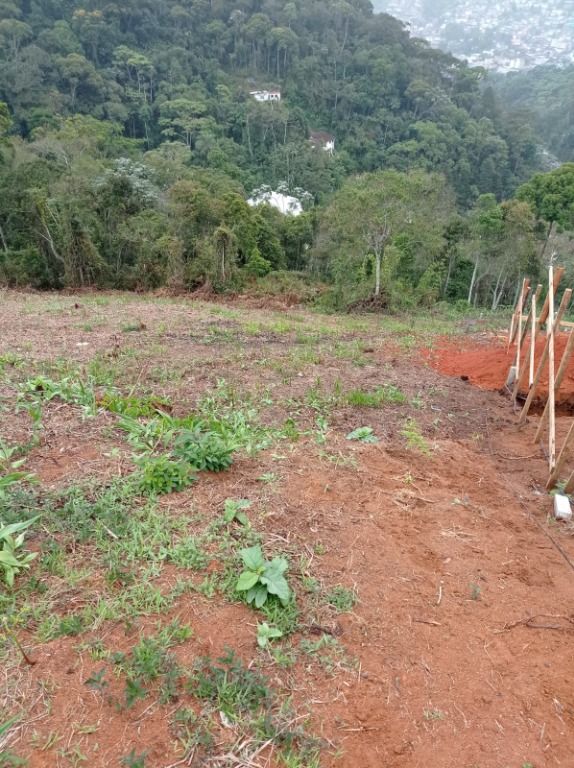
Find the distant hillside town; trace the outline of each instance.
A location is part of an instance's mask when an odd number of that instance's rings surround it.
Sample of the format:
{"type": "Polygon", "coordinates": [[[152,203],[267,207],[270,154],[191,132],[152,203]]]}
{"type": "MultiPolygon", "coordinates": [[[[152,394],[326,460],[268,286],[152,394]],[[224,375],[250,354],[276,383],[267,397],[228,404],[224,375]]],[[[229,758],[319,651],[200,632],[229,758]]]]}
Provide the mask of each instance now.
{"type": "Polygon", "coordinates": [[[413,35],[427,40],[434,46],[467,60],[471,66],[480,66],[501,72],[517,71],[547,64],[566,64],[574,62],[574,0],[500,0],[495,3],[490,0],[375,0],[374,4],[376,11],[384,11],[408,23],[413,35]]]}

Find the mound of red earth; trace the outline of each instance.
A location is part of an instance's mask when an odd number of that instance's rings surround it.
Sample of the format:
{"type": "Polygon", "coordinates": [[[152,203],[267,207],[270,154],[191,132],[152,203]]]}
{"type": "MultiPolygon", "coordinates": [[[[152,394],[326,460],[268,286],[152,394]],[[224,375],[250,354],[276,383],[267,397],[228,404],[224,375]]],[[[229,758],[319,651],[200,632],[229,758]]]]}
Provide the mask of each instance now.
{"type": "MultiPolygon", "coordinates": [[[[500,390],[504,388],[511,365],[515,363],[516,349],[515,344],[507,352],[507,339],[501,335],[486,334],[479,337],[442,338],[434,348],[427,351],[426,357],[432,367],[444,374],[461,378],[478,387],[487,390],[500,390]]],[[[574,404],[574,354],[570,361],[557,398],[557,404],[574,404]]],[[[569,334],[562,333],[555,336],[555,367],[557,372],[569,334]]],[[[536,400],[545,400],[548,393],[548,368],[546,364],[543,371],[537,391],[536,400]]],[[[541,334],[536,342],[535,371],[542,356],[546,340],[545,335],[541,334]]],[[[528,336],[524,342],[522,359],[524,361],[530,340],[528,336]]],[[[528,389],[527,383],[522,394],[528,389]]]]}

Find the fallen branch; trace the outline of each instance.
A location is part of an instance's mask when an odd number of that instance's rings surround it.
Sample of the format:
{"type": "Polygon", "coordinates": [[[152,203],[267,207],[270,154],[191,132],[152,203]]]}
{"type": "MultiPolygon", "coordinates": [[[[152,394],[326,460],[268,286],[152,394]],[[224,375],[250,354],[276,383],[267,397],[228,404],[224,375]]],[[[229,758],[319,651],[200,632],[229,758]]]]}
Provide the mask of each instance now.
{"type": "Polygon", "coordinates": [[[510,623],[509,625],[507,622],[501,630],[496,630],[494,634],[499,634],[517,627],[522,626],[538,629],[548,629],[560,631],[570,631],[574,632],[574,617],[559,615],[537,614],[536,615],[510,623]],[[543,618],[557,619],[568,622],[570,626],[565,626],[561,624],[541,624],[533,623],[537,620],[543,618]]]}

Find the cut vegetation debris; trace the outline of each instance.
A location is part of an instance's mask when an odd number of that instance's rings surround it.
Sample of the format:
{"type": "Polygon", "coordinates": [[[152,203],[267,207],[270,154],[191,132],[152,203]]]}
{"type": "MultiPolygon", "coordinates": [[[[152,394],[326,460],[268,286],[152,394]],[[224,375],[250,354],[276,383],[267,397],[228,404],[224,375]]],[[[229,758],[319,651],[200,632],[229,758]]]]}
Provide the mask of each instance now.
{"type": "MultiPolygon", "coordinates": [[[[451,315],[398,318],[327,316],[290,309],[278,312],[241,305],[123,295],[43,296],[5,293],[0,308],[0,548],[3,683],[1,696],[0,765],[49,766],[269,766],[273,768],[408,768],[420,764],[480,766],[568,765],[574,748],[574,700],[568,678],[571,586],[574,540],[569,522],[556,524],[541,498],[546,466],[544,455],[524,456],[524,441],[537,430],[535,420],[518,436],[506,399],[430,369],[419,349],[443,346],[431,323],[452,339],[466,327],[451,315]],[[81,323],[69,322],[75,303],[82,305],[81,323]],[[80,347],[89,324],[90,345],[80,347]]],[[[568,426],[556,419],[561,440],[568,426]]]]}

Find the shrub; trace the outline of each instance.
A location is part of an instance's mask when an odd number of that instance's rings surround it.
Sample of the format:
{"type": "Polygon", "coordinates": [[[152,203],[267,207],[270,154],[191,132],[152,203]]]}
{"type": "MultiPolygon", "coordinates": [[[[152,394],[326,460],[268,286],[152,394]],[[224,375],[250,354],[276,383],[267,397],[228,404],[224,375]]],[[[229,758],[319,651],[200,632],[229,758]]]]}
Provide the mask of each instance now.
{"type": "Polygon", "coordinates": [[[195,478],[192,474],[192,468],[183,461],[175,461],[164,455],[155,457],[148,456],[137,460],[141,470],[137,474],[138,488],[143,492],[157,494],[166,494],[183,489],[194,482],[195,478]]]}
{"type": "Polygon", "coordinates": [[[174,442],[174,454],[187,462],[197,470],[202,471],[220,472],[228,468],[232,463],[235,446],[227,440],[213,432],[203,432],[199,426],[193,429],[181,431],[174,442]]]}
{"type": "Polygon", "coordinates": [[[250,275],[254,277],[264,277],[272,270],[272,266],[270,262],[262,256],[258,248],[256,246],[251,253],[244,270],[250,275]]]}

